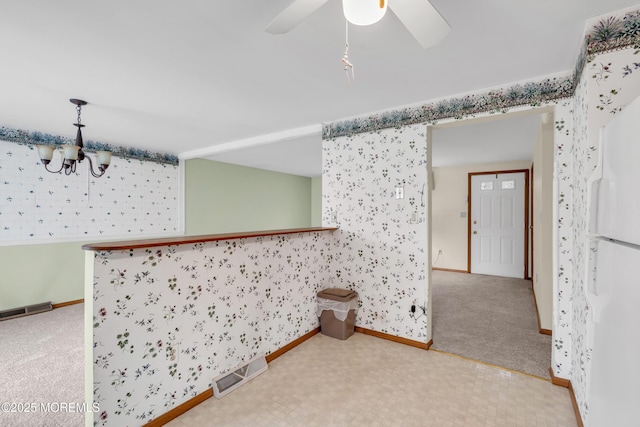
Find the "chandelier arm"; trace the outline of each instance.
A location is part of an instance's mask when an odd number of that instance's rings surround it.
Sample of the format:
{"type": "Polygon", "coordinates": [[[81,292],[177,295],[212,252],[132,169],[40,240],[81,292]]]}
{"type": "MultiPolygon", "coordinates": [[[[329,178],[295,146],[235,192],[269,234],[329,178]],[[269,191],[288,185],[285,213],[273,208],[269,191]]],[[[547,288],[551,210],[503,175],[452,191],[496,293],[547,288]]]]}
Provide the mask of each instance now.
{"type": "Polygon", "coordinates": [[[60,173],[64,167],[64,159],[60,167],[57,171],[51,170],[49,169],[47,164],[44,164],[45,169],[49,172],[52,173],[60,173]]]}
{"type": "Polygon", "coordinates": [[[96,178],[100,178],[105,172],[105,170],[101,170],[99,167],[98,170],[102,173],[98,174],[95,171],[94,173],[93,163],[90,157],[86,155],[85,159],[89,160],[89,168],[92,175],[96,178]]]}
{"type": "Polygon", "coordinates": [[[76,166],[78,162],[77,161],[72,164],[64,163],[63,163],[65,175],[69,176],[74,173],[76,172],[76,166]]]}

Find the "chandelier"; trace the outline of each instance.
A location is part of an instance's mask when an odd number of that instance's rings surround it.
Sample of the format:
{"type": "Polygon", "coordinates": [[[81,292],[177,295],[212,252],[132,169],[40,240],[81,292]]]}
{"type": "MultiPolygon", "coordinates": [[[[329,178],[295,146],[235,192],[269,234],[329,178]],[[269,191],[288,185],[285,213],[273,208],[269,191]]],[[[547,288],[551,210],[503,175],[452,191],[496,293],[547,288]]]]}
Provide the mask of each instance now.
{"type": "Polygon", "coordinates": [[[92,175],[97,178],[103,176],[110,163],[111,159],[112,153],[108,151],[96,151],[96,158],[98,173],[94,169],[93,163],[90,157],[86,156],[83,150],[83,140],[81,130],[85,125],[81,124],[81,107],[88,102],[77,99],[70,99],[70,102],[76,106],[77,114],[77,123],[72,124],[77,127],[77,131],[75,145],[67,144],[62,146],[62,164],[58,170],[50,170],[48,166],[52,159],[56,147],[49,145],[37,145],[38,154],[46,170],[52,173],[59,173],[64,170],[65,175],[70,175],[76,172],[76,166],[86,158],[89,162],[89,169],[92,175]]]}

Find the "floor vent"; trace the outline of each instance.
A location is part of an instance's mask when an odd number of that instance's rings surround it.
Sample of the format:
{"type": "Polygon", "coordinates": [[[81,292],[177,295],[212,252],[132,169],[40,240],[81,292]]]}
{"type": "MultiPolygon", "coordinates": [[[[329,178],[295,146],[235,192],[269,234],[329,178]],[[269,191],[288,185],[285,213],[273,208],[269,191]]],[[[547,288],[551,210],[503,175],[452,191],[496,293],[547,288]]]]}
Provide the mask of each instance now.
{"type": "Polygon", "coordinates": [[[51,302],[46,302],[27,306],[0,311],[0,321],[7,320],[13,318],[34,314],[52,310],[52,306],[51,302]]]}
{"type": "Polygon", "coordinates": [[[219,399],[267,370],[268,366],[264,354],[255,357],[248,362],[242,365],[228,373],[219,376],[214,378],[213,385],[214,396],[219,399]]]}

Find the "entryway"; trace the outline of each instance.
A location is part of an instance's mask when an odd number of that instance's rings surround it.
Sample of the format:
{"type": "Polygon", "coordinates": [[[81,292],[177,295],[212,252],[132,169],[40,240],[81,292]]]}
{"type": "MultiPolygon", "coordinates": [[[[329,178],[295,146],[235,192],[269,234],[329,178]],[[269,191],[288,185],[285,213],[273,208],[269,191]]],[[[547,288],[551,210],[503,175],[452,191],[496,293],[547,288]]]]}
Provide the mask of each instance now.
{"type": "Polygon", "coordinates": [[[529,176],[529,170],[486,172],[469,172],[469,235],[468,256],[470,273],[519,278],[528,278],[527,264],[528,252],[527,247],[529,176]]]}
{"type": "MultiPolygon", "coordinates": [[[[537,151],[553,146],[553,116],[545,109],[544,115],[537,112],[529,115],[509,114],[499,118],[471,119],[464,123],[440,124],[428,128],[428,148],[431,154],[433,180],[429,194],[431,253],[430,299],[431,303],[433,349],[454,354],[542,377],[549,378],[548,370],[551,363],[551,336],[542,334],[543,326],[539,325],[532,289],[532,266],[531,252],[533,232],[529,227],[533,218],[538,230],[548,228],[552,222],[540,212],[545,206],[538,196],[534,218],[532,209],[534,197],[544,191],[549,196],[550,190],[542,185],[541,178],[548,179],[553,165],[537,151]],[[530,172],[535,162],[536,181],[534,190],[530,172]]],[[[535,283],[542,296],[551,282],[546,280],[535,283]]],[[[536,240],[536,247],[544,247],[540,240],[536,240]]],[[[541,266],[535,270],[541,278],[541,266]]]]}

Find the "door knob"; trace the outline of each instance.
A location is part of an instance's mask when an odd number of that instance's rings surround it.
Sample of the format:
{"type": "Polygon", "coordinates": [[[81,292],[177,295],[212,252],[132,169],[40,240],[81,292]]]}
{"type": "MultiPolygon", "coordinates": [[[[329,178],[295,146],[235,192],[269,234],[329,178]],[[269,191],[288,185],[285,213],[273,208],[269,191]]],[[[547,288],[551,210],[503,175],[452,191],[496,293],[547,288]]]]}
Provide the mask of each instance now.
{"type": "Polygon", "coordinates": [[[477,234],[477,231],[473,231],[473,234],[477,234]]]}

